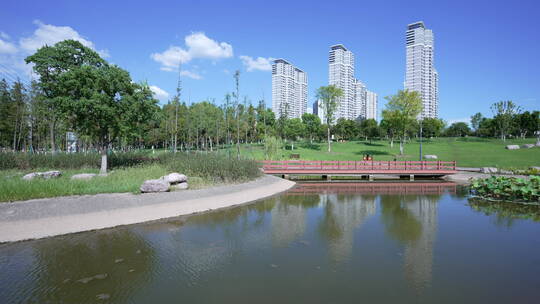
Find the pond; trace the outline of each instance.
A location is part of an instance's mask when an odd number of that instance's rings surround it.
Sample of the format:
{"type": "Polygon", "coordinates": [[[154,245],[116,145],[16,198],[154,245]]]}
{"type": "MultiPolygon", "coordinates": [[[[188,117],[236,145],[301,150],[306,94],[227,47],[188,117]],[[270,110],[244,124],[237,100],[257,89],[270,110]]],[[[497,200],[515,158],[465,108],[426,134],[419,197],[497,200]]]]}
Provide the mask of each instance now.
{"type": "Polygon", "coordinates": [[[360,303],[537,303],[540,283],[540,207],[503,203],[495,204],[469,200],[466,189],[453,183],[303,183],[285,193],[253,204],[212,213],[39,240],[0,245],[0,303],[360,303]]]}

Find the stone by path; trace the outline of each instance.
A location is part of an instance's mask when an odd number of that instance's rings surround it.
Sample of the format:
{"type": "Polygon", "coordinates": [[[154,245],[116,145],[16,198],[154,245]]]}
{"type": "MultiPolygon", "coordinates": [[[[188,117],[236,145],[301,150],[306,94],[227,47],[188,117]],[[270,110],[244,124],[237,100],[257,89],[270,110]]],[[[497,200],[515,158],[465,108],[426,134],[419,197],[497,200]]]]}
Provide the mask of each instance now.
{"type": "Polygon", "coordinates": [[[265,198],[290,189],[296,183],[271,176],[265,176],[256,180],[240,184],[221,186],[198,190],[185,190],[176,192],[141,194],[103,194],[52,198],[0,204],[0,242],[7,242],[41,238],[52,236],[119,226],[202,212],[244,204],[265,198]]]}

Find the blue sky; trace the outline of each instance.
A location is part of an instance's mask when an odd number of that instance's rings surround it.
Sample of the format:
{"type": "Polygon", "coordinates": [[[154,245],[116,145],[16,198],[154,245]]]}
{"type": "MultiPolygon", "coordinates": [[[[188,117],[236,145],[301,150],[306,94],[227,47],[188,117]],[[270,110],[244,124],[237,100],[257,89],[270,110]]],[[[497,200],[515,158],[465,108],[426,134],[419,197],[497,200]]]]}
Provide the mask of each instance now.
{"type": "MultiPolygon", "coordinates": [[[[435,33],[435,63],[440,79],[440,117],[450,122],[465,120],[477,111],[490,116],[489,104],[501,100],[512,100],[527,110],[540,110],[540,1],[265,1],[18,1],[4,0],[0,12],[0,75],[27,77],[30,69],[22,64],[22,59],[41,45],[67,38],[79,39],[105,56],[107,60],[128,70],[136,81],[146,80],[157,92],[174,95],[177,79],[176,62],[183,60],[183,99],[194,102],[209,98],[221,103],[225,94],[234,90],[233,71],[241,70],[240,91],[255,103],[265,94],[267,105],[271,106],[271,77],[267,63],[269,58],[285,58],[308,73],[309,106],[313,102],[316,88],[328,83],[328,51],[331,44],[342,43],[356,54],[356,76],[379,95],[379,111],[384,107],[385,97],[403,88],[405,61],[404,35],[407,23],[422,20],[435,33]]],[[[166,103],[166,94],[162,93],[156,95],[166,103]]]]}

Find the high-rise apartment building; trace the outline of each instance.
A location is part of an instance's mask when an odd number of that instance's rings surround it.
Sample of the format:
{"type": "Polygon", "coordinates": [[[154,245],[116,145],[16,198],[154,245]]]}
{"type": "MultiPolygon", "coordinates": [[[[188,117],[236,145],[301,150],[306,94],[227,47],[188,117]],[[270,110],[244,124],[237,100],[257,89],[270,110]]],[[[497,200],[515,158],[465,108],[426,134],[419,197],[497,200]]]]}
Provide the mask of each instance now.
{"type": "MultiPolygon", "coordinates": [[[[330,47],[329,58],[329,84],[342,89],[343,95],[339,100],[339,105],[335,116],[336,120],[342,118],[353,120],[360,120],[369,118],[373,118],[371,114],[368,118],[367,89],[363,82],[355,78],[355,58],[353,53],[345,48],[341,43],[330,47]]],[[[376,93],[375,95],[375,103],[372,102],[370,105],[375,107],[374,111],[377,112],[376,93]]],[[[372,113],[373,109],[369,111],[372,113]]]]}
{"type": "Polygon", "coordinates": [[[275,59],[272,68],[272,106],[276,117],[285,116],[289,118],[300,118],[306,111],[308,94],[307,93],[307,76],[305,72],[289,63],[289,62],[283,59],[275,59]]]}
{"type": "Polygon", "coordinates": [[[366,93],[365,112],[363,116],[366,119],[372,119],[376,120],[378,119],[377,115],[378,97],[376,93],[370,91],[366,91],[366,93]]]}
{"type": "Polygon", "coordinates": [[[434,38],[432,30],[426,29],[424,23],[420,21],[408,25],[406,33],[406,71],[404,87],[411,91],[416,91],[421,95],[423,106],[420,118],[438,118],[438,74],[434,66],[434,38]]]}
{"type": "Polygon", "coordinates": [[[358,107],[356,104],[355,86],[356,80],[354,76],[354,54],[345,48],[345,46],[341,44],[330,46],[329,57],[329,84],[338,87],[343,91],[343,95],[339,99],[339,105],[335,116],[336,120],[340,118],[352,119],[356,119],[355,115],[358,107]]]}

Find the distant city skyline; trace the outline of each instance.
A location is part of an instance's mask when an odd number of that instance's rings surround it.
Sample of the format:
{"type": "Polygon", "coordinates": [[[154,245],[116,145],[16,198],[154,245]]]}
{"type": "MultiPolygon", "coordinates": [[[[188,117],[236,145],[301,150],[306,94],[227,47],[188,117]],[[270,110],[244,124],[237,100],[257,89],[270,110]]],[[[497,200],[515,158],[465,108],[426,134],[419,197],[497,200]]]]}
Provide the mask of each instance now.
{"type": "Polygon", "coordinates": [[[288,10],[271,10],[266,4],[254,2],[198,2],[182,3],[157,1],[154,6],[140,5],[135,1],[129,6],[115,2],[79,2],[67,1],[43,2],[5,0],[0,15],[0,77],[28,79],[27,75],[31,68],[23,63],[23,59],[44,44],[52,44],[64,39],[75,39],[96,50],[109,61],[129,71],[134,81],[146,81],[163,104],[174,96],[177,80],[177,65],[182,62],[183,99],[187,102],[210,100],[222,104],[225,94],[234,91],[234,70],[240,70],[240,94],[249,98],[254,105],[263,97],[271,108],[271,63],[275,58],[284,57],[309,75],[308,106],[315,100],[315,89],[328,83],[328,46],[341,42],[356,55],[357,76],[379,97],[378,116],[386,103],[384,98],[404,88],[406,52],[404,47],[404,35],[407,24],[420,20],[437,35],[435,63],[440,80],[438,116],[448,122],[465,121],[476,112],[491,116],[490,104],[502,100],[512,100],[526,110],[540,109],[540,55],[540,40],[536,39],[540,25],[540,4],[535,1],[520,1],[519,5],[509,5],[502,1],[448,1],[407,3],[399,1],[360,3],[353,1],[343,1],[336,5],[309,2],[310,10],[305,9],[307,1],[286,2],[277,0],[272,5],[286,6],[288,10]],[[500,22],[501,12],[505,12],[506,23],[500,22]]]}

